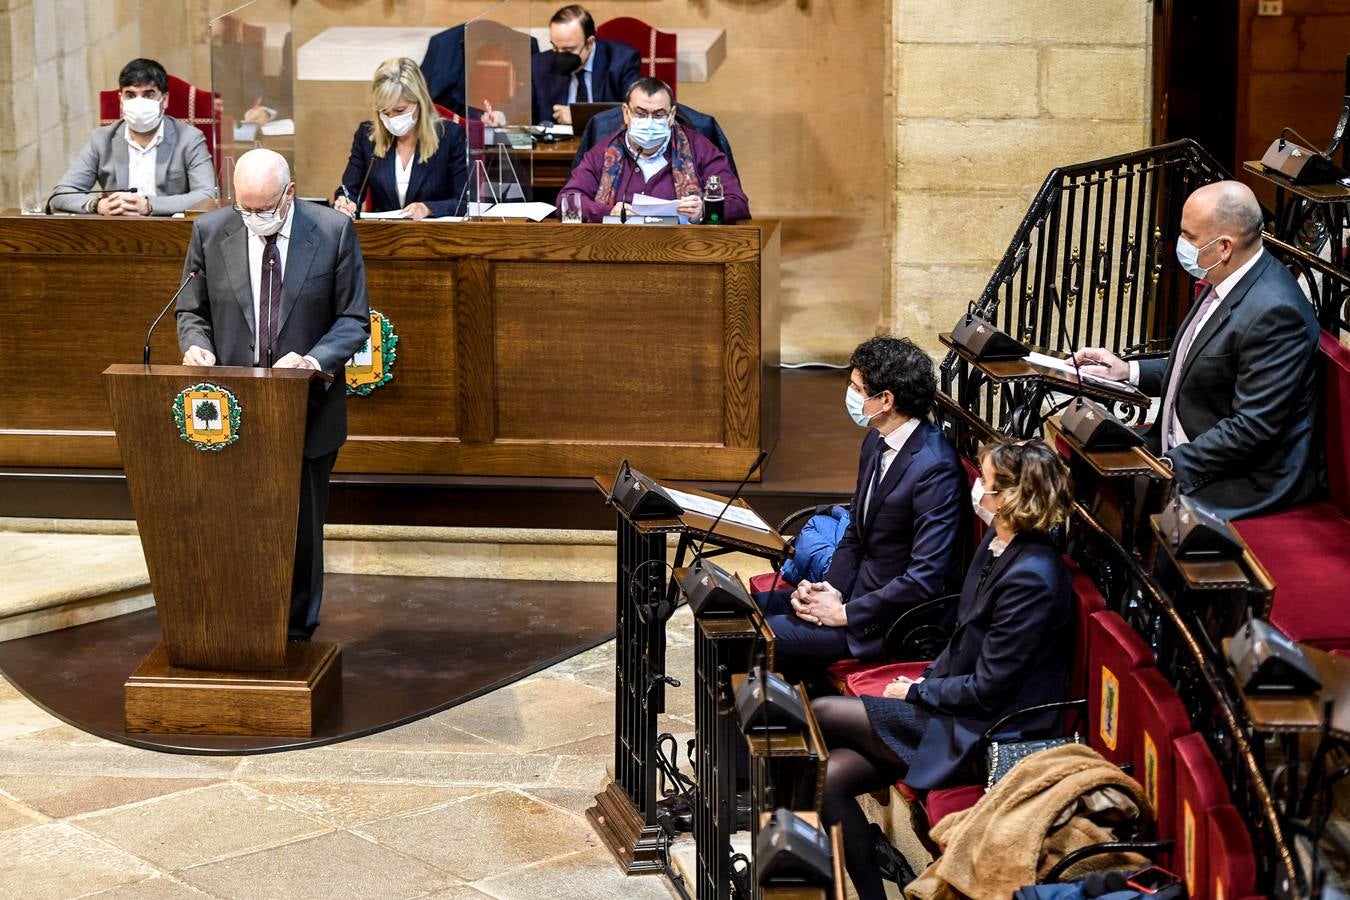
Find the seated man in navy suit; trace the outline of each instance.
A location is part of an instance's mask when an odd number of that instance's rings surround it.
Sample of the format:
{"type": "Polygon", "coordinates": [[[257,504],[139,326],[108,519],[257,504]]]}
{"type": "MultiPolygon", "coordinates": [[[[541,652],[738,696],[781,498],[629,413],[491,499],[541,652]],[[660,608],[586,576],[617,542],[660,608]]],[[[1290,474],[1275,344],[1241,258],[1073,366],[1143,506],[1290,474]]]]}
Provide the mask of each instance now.
{"type": "Polygon", "coordinates": [[[618,102],[624,100],[628,86],[638,79],[641,61],[637,51],[623,43],[597,39],[594,19],[584,7],[574,4],[559,9],[550,20],[549,30],[552,49],[539,54],[532,59],[534,121],[571,125],[569,104],[579,102],[618,102]]]}
{"type": "Polygon", "coordinates": [[[776,638],[776,657],[783,669],[800,674],[804,663],[818,666],[846,658],[879,659],[887,630],[906,609],[951,591],[959,574],[957,554],[967,483],[958,457],[937,427],[926,419],[935,402],[936,380],[930,356],[909,340],[878,336],[860,344],[852,354],[850,380],[845,401],[849,414],[860,427],[870,428],[862,443],[858,480],[852,503],[852,516],[822,582],[801,582],[790,596],[771,595],[764,604],[767,620],[776,638]]]}

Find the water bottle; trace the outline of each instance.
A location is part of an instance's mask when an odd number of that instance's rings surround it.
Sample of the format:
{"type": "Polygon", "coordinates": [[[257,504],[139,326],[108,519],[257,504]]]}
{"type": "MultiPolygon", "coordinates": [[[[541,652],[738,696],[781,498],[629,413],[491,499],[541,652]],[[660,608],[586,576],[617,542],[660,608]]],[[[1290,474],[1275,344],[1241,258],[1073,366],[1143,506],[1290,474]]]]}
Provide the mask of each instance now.
{"type": "Polygon", "coordinates": [[[715,225],[724,224],[724,190],[719,176],[714,175],[709,177],[703,193],[703,221],[708,224],[715,225]]]}

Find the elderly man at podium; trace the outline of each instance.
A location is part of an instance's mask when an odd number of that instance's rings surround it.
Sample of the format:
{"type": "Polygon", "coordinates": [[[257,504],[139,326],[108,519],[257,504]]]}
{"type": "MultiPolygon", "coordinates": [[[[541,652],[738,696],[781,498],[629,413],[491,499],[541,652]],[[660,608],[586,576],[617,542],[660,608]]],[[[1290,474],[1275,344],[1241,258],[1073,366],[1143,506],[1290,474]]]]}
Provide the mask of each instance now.
{"type": "Polygon", "coordinates": [[[323,586],[323,525],[326,514],[330,474],[346,433],[344,365],[369,337],[369,311],[363,260],[352,220],[339,212],[297,199],[286,159],[273,151],[255,148],[239,158],[234,171],[236,206],[208,213],[195,222],[183,274],[196,273],[179,298],[176,316],[183,365],[297,368],[312,368],[336,375],[336,383],[312,385],[307,417],[288,634],[292,641],[308,641],[317,625],[323,586]]]}

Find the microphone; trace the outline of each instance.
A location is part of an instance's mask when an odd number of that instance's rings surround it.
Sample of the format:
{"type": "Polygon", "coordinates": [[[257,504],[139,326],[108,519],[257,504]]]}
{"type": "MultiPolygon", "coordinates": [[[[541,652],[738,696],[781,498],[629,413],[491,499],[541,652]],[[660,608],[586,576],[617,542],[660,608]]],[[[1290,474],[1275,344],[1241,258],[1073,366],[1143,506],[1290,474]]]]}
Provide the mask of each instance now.
{"type": "MultiPolygon", "coordinates": [[[[276,329],[276,322],[269,304],[259,303],[260,315],[266,315],[268,322],[267,332],[270,337],[269,345],[266,349],[265,367],[271,369],[273,361],[274,346],[277,340],[276,329]]],[[[267,273],[268,279],[266,287],[266,296],[269,297],[273,283],[276,262],[275,258],[268,258],[267,273]]]]}
{"type": "Polygon", "coordinates": [[[739,497],[749,479],[762,464],[770,454],[770,451],[761,450],[733,493],[726,502],[706,531],[703,539],[700,543],[699,548],[695,555],[695,561],[701,559],[708,536],[712,533],[725,514],[739,497]]]}
{"type": "Polygon", "coordinates": [[[51,201],[57,197],[71,195],[108,195],[114,193],[138,193],[138,188],[132,187],[123,189],[112,188],[108,189],[73,190],[57,190],[49,194],[44,205],[44,215],[51,215],[51,201]]]}
{"type": "Polygon", "coordinates": [[[368,164],[359,189],[357,193],[357,198],[355,202],[356,208],[354,216],[356,220],[361,220],[361,206],[368,180],[372,172],[375,158],[372,152],[371,158],[368,164]]]}
{"type": "Polygon", "coordinates": [[[1076,379],[1075,395],[1061,417],[1061,428],[1072,436],[1087,450],[1126,449],[1144,444],[1143,436],[1110,413],[1105,406],[1083,396],[1083,383],[1075,344],[1069,334],[1066,323],[1067,311],[1055,286],[1050,286],[1048,290],[1058,312],[1060,334],[1069,352],[1076,379]]]}
{"type": "MultiPolygon", "coordinates": [[[[626,224],[627,214],[627,205],[624,199],[626,195],[626,187],[628,178],[627,165],[626,157],[622,164],[624,168],[624,172],[622,177],[618,194],[620,224],[626,224]]],[[[753,466],[751,472],[755,471],[753,466]]],[[[756,466],[760,463],[757,460],[756,466]]]]}
{"type": "Polygon", "coordinates": [[[736,489],[710,524],[681,583],[682,588],[695,615],[749,612],[754,607],[754,603],[739,579],[723,568],[705,559],[704,550],[706,543],[718,524],[740,495],[748,480],[776,448],[776,444],[768,451],[761,450],[736,489]]]}
{"type": "Polygon", "coordinates": [[[151,337],[155,329],[169,309],[176,301],[186,287],[198,274],[197,270],[193,270],[183,281],[149,327],[146,337],[143,352],[143,365],[149,366],[151,361],[151,337]]]}

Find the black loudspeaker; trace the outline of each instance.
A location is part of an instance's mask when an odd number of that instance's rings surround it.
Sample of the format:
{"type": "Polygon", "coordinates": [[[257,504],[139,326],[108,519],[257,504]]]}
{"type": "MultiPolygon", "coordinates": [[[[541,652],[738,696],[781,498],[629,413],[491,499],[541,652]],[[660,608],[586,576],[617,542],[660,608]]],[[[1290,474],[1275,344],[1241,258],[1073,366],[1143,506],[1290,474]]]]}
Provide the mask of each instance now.
{"type": "Polygon", "coordinates": [[[761,672],[755,668],[748,675],[735,696],[736,711],[742,732],[749,734],[754,732],[809,729],[807,715],[799,693],[784,679],[775,672],[765,672],[761,681],[761,672]]]}
{"type": "Polygon", "coordinates": [[[1251,619],[1235,634],[1229,646],[1228,654],[1241,689],[1250,694],[1274,693],[1291,694],[1309,694],[1318,692],[1323,686],[1311,663],[1301,647],[1273,625],[1261,619],[1251,619]]]}
{"type": "Polygon", "coordinates": [[[969,353],[978,361],[1022,359],[1030,352],[1029,348],[998,328],[990,322],[969,312],[959,320],[951,332],[951,341],[969,353]]]}
{"type": "Polygon", "coordinates": [[[676,518],[685,511],[666,492],[650,478],[635,470],[624,460],[620,466],[611,496],[614,503],[619,506],[632,520],[676,518]]]}
{"type": "Polygon", "coordinates": [[[785,808],[778,808],[756,837],[754,852],[756,880],[761,887],[784,887],[793,886],[827,888],[833,885],[832,848],[828,833],[785,808]]]}
{"type": "Polygon", "coordinates": [[[1142,445],[1144,441],[1142,434],[1119,420],[1100,404],[1079,396],[1071,402],[1061,417],[1061,426],[1064,432],[1072,436],[1087,450],[1120,450],[1142,445]]]}
{"type": "Polygon", "coordinates": [[[1229,522],[1190,498],[1179,493],[1160,513],[1158,529],[1171,546],[1176,559],[1232,559],[1241,555],[1243,546],[1229,522]]]}
{"type": "Polygon", "coordinates": [[[1295,185],[1312,185],[1334,184],[1350,176],[1330,159],[1318,152],[1285,139],[1283,134],[1268,147],[1261,161],[1263,167],[1280,173],[1291,179],[1295,185]]]}
{"type": "Polygon", "coordinates": [[[697,558],[687,571],[680,584],[695,617],[713,616],[744,615],[755,609],[755,604],[739,578],[716,564],[702,558],[697,558]]]}

